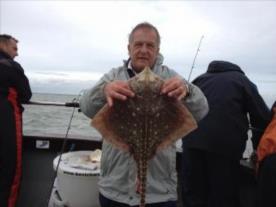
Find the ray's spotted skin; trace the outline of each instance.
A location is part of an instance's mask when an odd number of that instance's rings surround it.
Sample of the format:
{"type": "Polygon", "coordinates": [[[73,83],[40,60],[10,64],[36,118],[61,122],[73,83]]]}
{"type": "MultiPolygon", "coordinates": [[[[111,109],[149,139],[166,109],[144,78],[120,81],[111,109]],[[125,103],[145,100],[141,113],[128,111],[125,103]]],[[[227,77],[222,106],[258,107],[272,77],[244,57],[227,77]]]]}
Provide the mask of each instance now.
{"type": "Polygon", "coordinates": [[[92,121],[92,125],[102,134],[105,139],[119,148],[130,152],[137,164],[137,190],[140,194],[141,198],[140,203],[141,207],[145,207],[145,202],[147,175],[147,170],[148,162],[155,154],[157,150],[160,150],[171,144],[178,139],[184,136],[197,127],[196,122],[191,114],[181,102],[166,95],[161,94],[161,89],[164,82],[161,78],[152,72],[147,66],[143,71],[128,81],[129,86],[135,94],[135,96],[124,101],[116,100],[111,108],[106,104],[95,116],[92,121]]]}

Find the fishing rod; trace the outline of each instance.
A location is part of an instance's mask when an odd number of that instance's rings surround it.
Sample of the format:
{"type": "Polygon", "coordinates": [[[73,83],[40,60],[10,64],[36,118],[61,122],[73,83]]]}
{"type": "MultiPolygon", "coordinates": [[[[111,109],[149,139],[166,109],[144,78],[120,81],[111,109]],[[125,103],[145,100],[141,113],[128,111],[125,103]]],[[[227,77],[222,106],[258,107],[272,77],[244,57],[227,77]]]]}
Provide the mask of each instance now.
{"type": "MultiPolygon", "coordinates": [[[[79,100],[83,92],[83,90],[81,90],[76,98],[73,99],[72,102],[61,103],[57,102],[38,102],[34,101],[28,103],[30,104],[39,105],[61,106],[73,107],[73,108],[69,121],[66,131],[66,132],[62,145],[61,149],[58,156],[59,156],[58,161],[53,179],[51,183],[51,185],[49,193],[47,196],[46,206],[44,207],[48,207],[50,203],[51,196],[55,186],[55,181],[57,177],[58,172],[60,163],[61,163],[62,158],[62,154],[64,153],[68,139],[69,132],[71,128],[72,121],[75,113],[75,109],[79,107],[79,100]]],[[[72,151],[73,149],[69,150],[72,151]]]]}
{"type": "Polygon", "coordinates": [[[196,54],[195,54],[192,65],[190,71],[188,78],[188,82],[190,82],[191,75],[193,71],[195,64],[196,59],[200,50],[200,48],[202,41],[204,37],[204,35],[202,35],[200,39],[199,44],[197,48],[196,54]]]}
{"type": "Polygon", "coordinates": [[[55,102],[41,101],[30,101],[27,103],[25,104],[30,105],[36,105],[51,106],[58,106],[73,107],[77,107],[78,109],[79,105],[79,102],[73,100],[72,102],[67,102],[63,103],[59,102],[55,102]]]}

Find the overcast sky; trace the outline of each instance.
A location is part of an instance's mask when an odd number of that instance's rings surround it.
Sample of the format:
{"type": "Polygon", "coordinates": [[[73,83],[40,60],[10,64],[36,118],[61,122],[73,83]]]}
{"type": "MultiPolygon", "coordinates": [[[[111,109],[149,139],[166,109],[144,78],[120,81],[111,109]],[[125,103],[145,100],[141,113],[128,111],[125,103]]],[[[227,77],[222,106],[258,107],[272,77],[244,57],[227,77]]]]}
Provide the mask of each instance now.
{"type": "Polygon", "coordinates": [[[29,78],[34,92],[67,93],[78,94],[81,89],[92,86],[102,75],[113,67],[121,65],[123,60],[128,58],[127,47],[128,34],[135,25],[143,21],[147,21],[153,24],[158,28],[161,35],[161,52],[165,58],[164,63],[174,69],[184,77],[188,77],[201,37],[204,35],[191,80],[200,74],[206,71],[208,64],[213,60],[226,60],[237,64],[243,69],[250,79],[256,83],[269,106],[276,97],[276,1],[159,1],[155,0],[149,1],[75,1],[71,0],[61,1],[54,1],[0,0],[0,33],[11,34],[19,40],[19,55],[16,59],[24,68],[29,78]]]}

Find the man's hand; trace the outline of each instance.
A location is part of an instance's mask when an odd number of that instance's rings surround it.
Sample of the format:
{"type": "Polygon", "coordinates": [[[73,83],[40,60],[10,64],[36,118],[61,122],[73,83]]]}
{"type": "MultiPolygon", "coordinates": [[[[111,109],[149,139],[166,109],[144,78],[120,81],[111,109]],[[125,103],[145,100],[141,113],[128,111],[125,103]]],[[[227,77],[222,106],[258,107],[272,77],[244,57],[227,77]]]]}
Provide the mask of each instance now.
{"type": "Polygon", "coordinates": [[[188,95],[189,91],[187,84],[184,83],[183,79],[177,76],[176,76],[166,80],[165,81],[161,89],[161,94],[166,94],[170,97],[172,97],[178,100],[180,100],[188,95]]]}
{"type": "Polygon", "coordinates": [[[106,84],[104,88],[104,92],[107,99],[107,102],[110,107],[113,105],[113,99],[124,100],[122,101],[127,100],[128,97],[134,97],[135,95],[133,91],[132,92],[129,86],[126,81],[121,81],[117,80],[106,84]]]}

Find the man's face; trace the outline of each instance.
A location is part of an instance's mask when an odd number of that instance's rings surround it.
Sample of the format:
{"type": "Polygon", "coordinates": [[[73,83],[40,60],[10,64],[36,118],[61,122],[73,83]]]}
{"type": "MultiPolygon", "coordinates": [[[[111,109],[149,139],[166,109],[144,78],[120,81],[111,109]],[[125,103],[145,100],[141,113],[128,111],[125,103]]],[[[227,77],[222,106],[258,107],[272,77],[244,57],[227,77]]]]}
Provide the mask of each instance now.
{"type": "Polygon", "coordinates": [[[18,50],[17,47],[17,43],[14,39],[10,39],[7,45],[6,46],[5,50],[6,50],[5,52],[13,59],[18,55],[17,50],[18,50]]]}
{"type": "Polygon", "coordinates": [[[133,34],[133,37],[131,41],[128,46],[128,49],[133,69],[137,72],[141,72],[147,65],[151,68],[152,68],[156,60],[157,56],[159,52],[159,47],[157,41],[157,36],[154,30],[149,28],[139,28],[141,29],[137,29],[133,34]]]}

